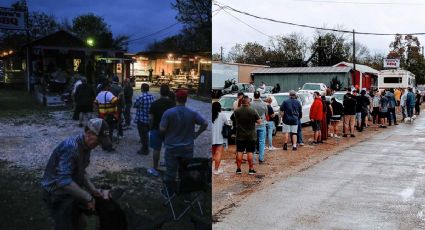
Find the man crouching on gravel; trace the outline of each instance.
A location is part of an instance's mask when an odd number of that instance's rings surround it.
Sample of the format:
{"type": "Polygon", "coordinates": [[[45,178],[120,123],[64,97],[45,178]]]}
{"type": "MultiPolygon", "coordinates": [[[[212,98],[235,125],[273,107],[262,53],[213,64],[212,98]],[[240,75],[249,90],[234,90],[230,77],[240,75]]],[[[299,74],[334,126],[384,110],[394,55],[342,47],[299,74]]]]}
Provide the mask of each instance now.
{"type": "Polygon", "coordinates": [[[43,198],[55,223],[55,230],[64,230],[85,229],[86,222],[86,218],[83,214],[84,210],[94,211],[95,207],[94,196],[101,197],[101,190],[96,189],[87,175],[86,170],[90,162],[90,152],[100,144],[104,147],[109,147],[112,145],[109,136],[109,127],[103,119],[95,118],[88,121],[84,133],[77,136],[70,137],[62,142],[53,150],[46,167],[41,184],[43,189],[43,198]]]}

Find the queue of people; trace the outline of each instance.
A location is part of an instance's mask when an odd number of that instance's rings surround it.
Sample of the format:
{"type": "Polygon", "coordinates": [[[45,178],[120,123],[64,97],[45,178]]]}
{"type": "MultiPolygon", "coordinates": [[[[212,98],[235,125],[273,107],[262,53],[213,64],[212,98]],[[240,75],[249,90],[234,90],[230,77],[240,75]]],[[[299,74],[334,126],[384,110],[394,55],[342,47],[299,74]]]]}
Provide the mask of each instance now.
{"type": "MultiPolygon", "coordinates": [[[[152,167],[147,170],[149,174],[156,177],[160,176],[158,166],[162,144],[165,148],[165,169],[163,181],[165,185],[176,182],[180,160],[192,159],[194,152],[194,140],[208,128],[207,120],[198,113],[185,106],[188,95],[187,90],[182,89],[172,93],[168,85],[160,85],[160,97],[157,99],[149,92],[149,84],[142,84],[141,93],[133,103],[133,90],[128,81],[124,81],[123,87],[119,85],[118,77],[113,77],[112,81],[106,80],[97,86],[97,95],[94,88],[88,85],[86,79],[82,78],[75,90],[74,97],[76,114],[79,115],[79,126],[83,128],[83,132],[76,136],[70,137],[61,143],[53,150],[46,167],[41,184],[43,189],[43,199],[47,206],[55,225],[55,229],[83,229],[87,224],[84,212],[95,212],[97,199],[107,199],[111,198],[110,194],[96,187],[91,181],[86,169],[90,163],[90,152],[100,144],[104,150],[109,152],[116,151],[113,147],[114,137],[113,132],[118,130],[118,139],[124,138],[123,127],[130,128],[132,106],[136,109],[136,115],[134,121],[137,125],[140,139],[141,147],[137,154],[148,155],[152,153],[153,162],[152,167]],[[96,118],[89,116],[94,111],[96,118]],[[200,126],[196,131],[195,125],[200,126]]],[[[167,189],[167,195],[173,196],[174,190],[167,189]]]]}
{"type": "MultiPolygon", "coordinates": [[[[371,126],[370,122],[380,128],[399,124],[398,120],[407,121],[412,121],[415,114],[419,115],[421,99],[419,92],[415,95],[412,88],[404,89],[375,90],[368,93],[364,90],[347,90],[342,103],[338,102],[336,98],[331,96],[329,101],[318,92],[314,92],[314,101],[310,109],[310,123],[313,132],[312,145],[316,145],[326,143],[327,138],[355,138],[358,133],[371,126]],[[397,118],[397,112],[401,112],[403,119],[397,118]],[[342,120],[342,131],[339,127],[342,120]]],[[[242,174],[241,164],[245,153],[247,155],[248,167],[248,174],[254,174],[255,153],[258,153],[258,163],[263,164],[266,159],[266,152],[278,149],[273,146],[273,130],[276,128],[272,118],[275,114],[270,106],[272,98],[266,98],[263,102],[260,98],[260,92],[255,91],[253,100],[242,93],[238,93],[237,100],[233,103],[234,112],[231,117],[236,133],[236,174],[242,174]],[[268,139],[268,146],[264,145],[268,139]]],[[[293,151],[297,151],[299,147],[304,145],[301,126],[302,108],[295,91],[291,90],[289,94],[289,98],[280,105],[280,116],[282,120],[283,145],[282,150],[287,152],[290,146],[293,151]]],[[[228,125],[219,103],[214,101],[213,106],[213,148],[214,174],[219,174],[224,171],[219,167],[223,150],[223,145],[227,142],[221,134],[224,124],[228,125]]]]}

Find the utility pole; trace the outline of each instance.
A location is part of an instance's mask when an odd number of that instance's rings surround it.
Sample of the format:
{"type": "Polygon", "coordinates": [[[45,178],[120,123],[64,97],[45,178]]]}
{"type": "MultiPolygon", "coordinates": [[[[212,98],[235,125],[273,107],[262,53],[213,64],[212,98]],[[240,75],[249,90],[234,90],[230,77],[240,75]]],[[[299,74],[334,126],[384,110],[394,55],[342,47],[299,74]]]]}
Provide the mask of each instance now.
{"type": "Polygon", "coordinates": [[[220,59],[222,63],[223,61],[223,48],[221,45],[220,50],[221,50],[220,55],[220,59]]]}
{"type": "MultiPolygon", "coordinates": [[[[354,77],[353,81],[354,79],[353,85],[355,84],[356,78],[356,66],[355,51],[356,51],[355,46],[355,31],[353,28],[353,65],[354,77]]],[[[361,76],[359,76],[360,82],[360,90],[362,86],[362,81],[361,76]]]]}

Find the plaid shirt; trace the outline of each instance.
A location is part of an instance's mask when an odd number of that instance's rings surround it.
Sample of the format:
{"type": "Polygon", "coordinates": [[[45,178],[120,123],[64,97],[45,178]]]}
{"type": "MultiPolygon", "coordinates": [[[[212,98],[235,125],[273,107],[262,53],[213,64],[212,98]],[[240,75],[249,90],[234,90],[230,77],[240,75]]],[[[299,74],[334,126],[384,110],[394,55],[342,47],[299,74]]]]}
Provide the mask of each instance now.
{"type": "Polygon", "coordinates": [[[68,138],[58,145],[54,150],[49,159],[48,163],[44,172],[43,178],[41,184],[44,189],[49,192],[53,192],[59,188],[70,184],[74,182],[81,186],[83,185],[85,170],[89,164],[90,160],[90,150],[84,150],[83,145],[84,145],[83,141],[84,137],[82,133],[80,135],[68,138]]]}
{"type": "Polygon", "coordinates": [[[137,108],[135,120],[135,123],[139,123],[139,122],[148,124],[149,122],[149,112],[151,105],[154,100],[154,97],[150,94],[147,92],[143,92],[143,93],[139,95],[134,104],[134,107],[137,108]]]}

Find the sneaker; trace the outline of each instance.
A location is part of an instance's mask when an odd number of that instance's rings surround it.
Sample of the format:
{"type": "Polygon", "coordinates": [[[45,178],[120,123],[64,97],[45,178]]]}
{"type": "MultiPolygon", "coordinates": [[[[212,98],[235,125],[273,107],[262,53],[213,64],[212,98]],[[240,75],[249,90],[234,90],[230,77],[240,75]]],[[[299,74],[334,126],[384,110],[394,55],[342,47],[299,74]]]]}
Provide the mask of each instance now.
{"type": "Polygon", "coordinates": [[[242,172],[240,168],[237,168],[236,173],[238,174],[242,174],[242,172]]]}
{"type": "Polygon", "coordinates": [[[268,148],[270,149],[268,150],[273,151],[279,149],[273,146],[272,146],[268,148]]]}
{"type": "Polygon", "coordinates": [[[331,137],[334,137],[334,134],[332,133],[331,132],[329,136],[331,137]]]}
{"type": "Polygon", "coordinates": [[[351,134],[350,137],[355,137],[355,135],[353,134],[351,134]]]}
{"type": "Polygon", "coordinates": [[[213,173],[213,174],[218,175],[223,173],[224,172],[222,168],[217,169],[219,170],[215,170],[214,168],[213,173]]]}
{"type": "Polygon", "coordinates": [[[287,150],[287,143],[284,143],[283,148],[283,150],[287,150]]]}
{"type": "Polygon", "coordinates": [[[250,169],[248,173],[249,175],[253,175],[257,173],[256,172],[254,169],[250,169]]]}
{"type": "Polygon", "coordinates": [[[336,138],[338,138],[340,137],[336,134],[334,134],[335,139],[336,138]]]}
{"type": "Polygon", "coordinates": [[[149,174],[155,176],[155,177],[159,177],[160,175],[160,174],[157,170],[153,168],[149,168],[147,171],[149,174]]]}
{"type": "Polygon", "coordinates": [[[297,147],[293,147],[292,149],[293,151],[297,151],[297,147]]]}
{"type": "Polygon", "coordinates": [[[263,160],[259,160],[259,164],[262,164],[266,161],[263,160]]]}
{"type": "Polygon", "coordinates": [[[347,137],[347,134],[343,134],[343,137],[347,137]]]}
{"type": "Polygon", "coordinates": [[[304,146],[304,143],[299,143],[299,146],[304,146]]]}
{"type": "Polygon", "coordinates": [[[315,141],[312,142],[313,145],[317,145],[319,143],[315,141]]]}
{"type": "Polygon", "coordinates": [[[387,128],[387,126],[382,126],[382,128],[387,128]]]}
{"type": "Polygon", "coordinates": [[[269,150],[269,146],[268,148],[266,145],[265,150],[269,150]]]}

